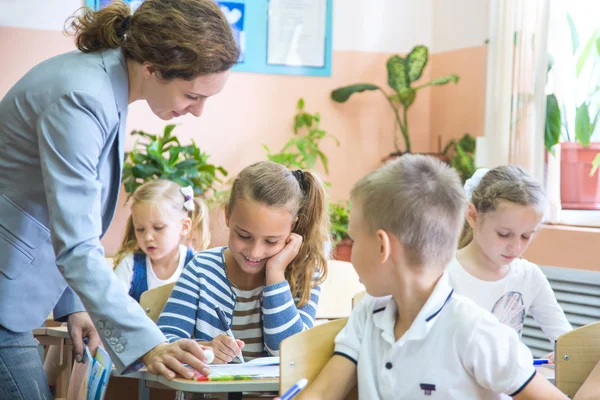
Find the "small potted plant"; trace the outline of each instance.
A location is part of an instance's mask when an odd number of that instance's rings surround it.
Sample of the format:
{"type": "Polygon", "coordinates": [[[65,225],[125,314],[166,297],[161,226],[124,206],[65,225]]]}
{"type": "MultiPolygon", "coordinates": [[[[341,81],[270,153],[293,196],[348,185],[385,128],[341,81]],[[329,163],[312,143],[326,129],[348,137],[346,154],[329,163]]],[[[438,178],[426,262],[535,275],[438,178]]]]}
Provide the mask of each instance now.
{"type": "Polygon", "coordinates": [[[349,201],[341,201],[336,203],[330,203],[329,208],[331,224],[331,231],[334,245],[333,258],[335,259],[349,262],[351,257],[352,242],[348,235],[349,216],[350,206],[349,201]]]}
{"type": "Polygon", "coordinates": [[[142,183],[155,179],[167,179],[178,183],[183,186],[191,186],[195,194],[205,196],[205,193],[213,189],[216,183],[221,182],[221,177],[227,176],[227,171],[221,167],[208,163],[209,156],[198,148],[193,140],[191,145],[182,146],[178,138],[171,134],[176,125],[167,125],[162,136],[151,134],[141,131],[133,131],[132,135],[140,136],[142,140],[136,142],[133,150],[129,153],[123,169],[123,182],[125,190],[130,196],[142,183]]]}
{"type": "Polygon", "coordinates": [[[321,140],[328,137],[333,139],[339,147],[339,141],[335,136],[328,134],[323,130],[319,126],[321,118],[319,113],[311,114],[305,111],[305,102],[301,97],[297,104],[297,113],[294,118],[293,137],[289,139],[280,152],[276,153],[272,153],[269,147],[263,144],[264,149],[267,151],[267,156],[268,160],[281,164],[291,169],[313,169],[318,159],[322,163],[325,173],[328,174],[328,159],[321,149],[320,144],[321,140]]]}
{"type": "MultiPolygon", "coordinates": [[[[584,80],[584,84],[577,85],[585,92],[577,92],[574,125],[570,126],[567,120],[565,105],[559,106],[560,100],[553,94],[547,95],[546,110],[546,118],[544,142],[548,153],[554,153],[554,146],[560,143],[560,170],[561,204],[563,209],[600,209],[600,178],[593,168],[596,155],[600,152],[600,143],[591,141],[592,136],[599,124],[600,116],[600,87],[596,84],[588,85],[588,78],[596,82],[600,81],[595,65],[600,61],[600,37],[597,30],[586,42],[582,48],[575,46],[573,50],[576,60],[575,72],[578,80],[584,80]],[[587,64],[592,64],[590,76],[586,76],[582,73],[587,64]]],[[[576,36],[576,32],[571,32],[576,36]]]]}
{"type": "Polygon", "coordinates": [[[408,110],[415,100],[418,91],[430,86],[442,86],[451,82],[456,83],[460,80],[457,74],[451,74],[435,78],[425,83],[417,84],[428,62],[428,47],[420,45],[413,48],[405,58],[395,55],[391,56],[387,62],[388,85],[394,90],[391,94],[386,93],[381,87],[368,83],[361,83],[335,89],[331,93],[331,97],[335,102],[344,103],[355,93],[375,90],[382,93],[393,111],[396,123],[394,131],[394,146],[395,150],[388,158],[396,157],[403,154],[399,144],[398,129],[401,133],[404,141],[404,153],[412,152],[408,120],[408,110]]]}

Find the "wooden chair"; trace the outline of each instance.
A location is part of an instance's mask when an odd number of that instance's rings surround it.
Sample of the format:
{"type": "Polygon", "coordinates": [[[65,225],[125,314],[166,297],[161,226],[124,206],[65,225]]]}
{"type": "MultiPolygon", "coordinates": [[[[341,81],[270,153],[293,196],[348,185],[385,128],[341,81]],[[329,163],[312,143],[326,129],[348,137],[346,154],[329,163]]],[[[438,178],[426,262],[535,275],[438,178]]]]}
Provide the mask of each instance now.
{"type": "Polygon", "coordinates": [[[355,294],[355,295],[352,300],[352,309],[354,309],[359,302],[367,295],[366,291],[362,291],[360,292],[355,294]]]}
{"type": "Polygon", "coordinates": [[[150,318],[155,322],[157,321],[175,285],[175,282],[146,291],[140,297],[140,304],[150,318]]]}
{"type": "MultiPolygon", "coordinates": [[[[300,379],[305,378],[311,383],[333,355],[334,347],[334,340],[338,333],[347,324],[347,318],[343,318],[320,325],[289,337],[282,341],[280,348],[280,393],[282,394],[300,379]]],[[[346,398],[348,400],[358,399],[357,388],[354,388],[346,398]]]]}
{"type": "Polygon", "coordinates": [[[555,347],[555,379],[556,385],[560,390],[572,399],[596,365],[600,360],[600,322],[590,324],[581,327],[562,335],[557,339],[555,347]]]}
{"type": "Polygon", "coordinates": [[[351,263],[337,260],[329,260],[328,267],[329,272],[326,280],[321,286],[321,293],[316,318],[329,320],[349,317],[353,305],[352,300],[357,292],[364,291],[364,287],[360,282],[358,277],[351,263]]]}

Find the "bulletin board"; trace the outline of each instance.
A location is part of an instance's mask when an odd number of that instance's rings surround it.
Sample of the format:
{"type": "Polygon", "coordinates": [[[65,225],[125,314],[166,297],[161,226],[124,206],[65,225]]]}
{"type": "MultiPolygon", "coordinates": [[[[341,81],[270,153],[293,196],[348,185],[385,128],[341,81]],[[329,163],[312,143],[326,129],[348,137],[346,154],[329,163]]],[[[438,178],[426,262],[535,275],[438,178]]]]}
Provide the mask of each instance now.
{"type": "MultiPolygon", "coordinates": [[[[240,50],[240,57],[237,64],[233,67],[232,71],[273,74],[315,76],[330,76],[332,57],[332,0],[216,0],[225,14],[232,28],[236,42],[240,50]]],[[[86,5],[96,10],[109,4],[112,0],[85,0],[86,5]]],[[[124,0],[134,7],[144,0],[124,0]]]]}

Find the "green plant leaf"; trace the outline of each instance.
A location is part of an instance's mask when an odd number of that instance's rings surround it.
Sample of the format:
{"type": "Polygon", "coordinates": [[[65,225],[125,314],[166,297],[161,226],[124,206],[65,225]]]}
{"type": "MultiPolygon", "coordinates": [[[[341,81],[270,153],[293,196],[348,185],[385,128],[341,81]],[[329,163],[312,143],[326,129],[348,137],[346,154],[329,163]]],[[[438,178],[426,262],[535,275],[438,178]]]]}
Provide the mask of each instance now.
{"type": "Polygon", "coordinates": [[[599,29],[596,29],[593,34],[589,37],[577,61],[576,66],[576,76],[579,77],[582,70],[589,56],[590,56],[591,50],[595,43],[597,34],[599,29]]]}
{"type": "Polygon", "coordinates": [[[165,138],[169,138],[170,137],[173,130],[176,126],[175,124],[170,124],[165,126],[164,131],[163,137],[165,138]]]}
{"type": "Polygon", "coordinates": [[[459,76],[456,74],[451,74],[439,77],[438,77],[422,85],[418,86],[415,90],[419,90],[425,87],[432,86],[440,86],[445,85],[451,82],[455,83],[456,84],[459,80],[459,76]]]}
{"type": "Polygon", "coordinates": [[[590,142],[590,138],[592,133],[591,128],[589,112],[588,106],[586,103],[582,103],[578,108],[577,106],[575,121],[575,134],[576,140],[584,146],[588,146],[590,142]]]}
{"type": "Polygon", "coordinates": [[[410,107],[410,106],[414,101],[416,96],[416,92],[414,89],[410,88],[405,88],[400,90],[398,94],[398,98],[401,104],[406,108],[410,107]]]}
{"type": "Polygon", "coordinates": [[[317,154],[317,155],[321,161],[321,164],[322,162],[326,174],[330,173],[329,172],[328,165],[328,159],[326,155],[322,152],[320,150],[317,154]]]}
{"type": "Polygon", "coordinates": [[[458,144],[465,152],[470,153],[474,153],[476,149],[476,139],[468,133],[465,133],[462,138],[458,141],[458,144]]]}
{"type": "Polygon", "coordinates": [[[409,84],[418,80],[421,76],[423,72],[428,61],[428,50],[426,46],[415,46],[406,58],[407,69],[407,73],[409,84]]]}
{"type": "Polygon", "coordinates": [[[404,59],[397,55],[394,55],[389,58],[386,64],[388,75],[388,83],[390,87],[399,93],[403,88],[408,88],[410,84],[407,73],[407,69],[406,64],[404,59]]]}
{"type": "Polygon", "coordinates": [[[553,146],[559,143],[561,131],[561,114],[555,94],[547,95],[546,106],[545,131],[544,138],[544,145],[548,152],[554,154],[553,146]]]}
{"type": "Polygon", "coordinates": [[[297,108],[299,112],[303,111],[305,106],[305,102],[303,98],[299,98],[298,102],[297,103],[297,108]]]}
{"type": "Polygon", "coordinates": [[[592,164],[592,168],[589,175],[592,176],[595,174],[598,169],[600,165],[600,153],[598,153],[593,160],[592,164]]]}
{"type": "Polygon", "coordinates": [[[351,96],[355,93],[359,93],[364,91],[381,90],[381,87],[371,84],[367,84],[361,83],[363,84],[356,84],[336,89],[331,92],[331,99],[338,103],[342,103],[346,102],[349,98],[351,96]]]}
{"type": "Polygon", "coordinates": [[[569,13],[567,13],[567,17],[570,30],[572,45],[572,51],[574,55],[579,45],[579,36],[574,22],[572,18],[569,13]]]}

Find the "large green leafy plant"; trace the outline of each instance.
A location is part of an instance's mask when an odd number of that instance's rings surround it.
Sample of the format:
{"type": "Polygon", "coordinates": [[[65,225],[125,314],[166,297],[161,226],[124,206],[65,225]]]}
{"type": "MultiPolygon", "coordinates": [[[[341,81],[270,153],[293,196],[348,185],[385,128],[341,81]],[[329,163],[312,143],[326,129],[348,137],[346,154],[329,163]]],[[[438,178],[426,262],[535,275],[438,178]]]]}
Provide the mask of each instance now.
{"type": "Polygon", "coordinates": [[[291,169],[312,169],[318,160],[320,160],[326,173],[328,173],[328,159],[324,152],[320,149],[320,144],[323,139],[328,137],[334,139],[338,146],[339,142],[335,136],[328,134],[323,130],[319,126],[321,118],[319,113],[312,114],[305,111],[305,102],[301,97],[297,104],[297,113],[294,118],[294,122],[293,137],[289,139],[280,152],[273,154],[267,145],[263,145],[267,153],[267,158],[271,161],[281,164],[291,169]]]}
{"type": "Polygon", "coordinates": [[[178,183],[183,186],[191,186],[196,195],[200,195],[214,188],[215,183],[221,182],[221,177],[227,176],[227,172],[224,168],[208,163],[209,155],[201,151],[192,139],[192,144],[182,146],[178,138],[171,134],[176,125],[166,125],[163,135],[155,135],[140,131],[132,131],[132,135],[142,137],[135,144],[134,149],[129,154],[123,169],[123,181],[126,192],[131,195],[139,186],[148,181],[156,179],[167,179],[178,183]]]}
{"type": "Polygon", "coordinates": [[[335,101],[341,103],[345,102],[355,93],[366,91],[379,91],[384,95],[394,114],[396,123],[396,127],[394,131],[394,145],[396,152],[400,153],[399,138],[397,133],[399,129],[403,137],[405,152],[411,153],[411,144],[408,120],[408,110],[415,100],[417,92],[429,86],[441,86],[452,82],[457,83],[459,79],[458,75],[451,74],[435,78],[425,83],[417,84],[428,62],[428,47],[422,46],[415,46],[405,58],[395,55],[390,57],[387,62],[388,84],[394,92],[387,94],[381,87],[368,83],[361,83],[339,88],[331,92],[331,98],[335,101]]]}

